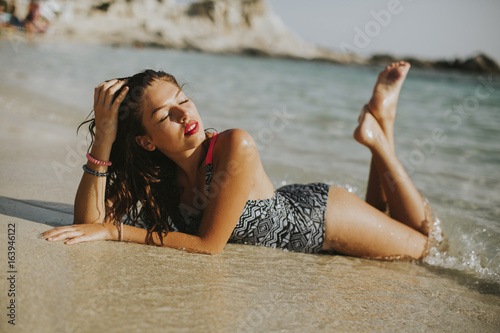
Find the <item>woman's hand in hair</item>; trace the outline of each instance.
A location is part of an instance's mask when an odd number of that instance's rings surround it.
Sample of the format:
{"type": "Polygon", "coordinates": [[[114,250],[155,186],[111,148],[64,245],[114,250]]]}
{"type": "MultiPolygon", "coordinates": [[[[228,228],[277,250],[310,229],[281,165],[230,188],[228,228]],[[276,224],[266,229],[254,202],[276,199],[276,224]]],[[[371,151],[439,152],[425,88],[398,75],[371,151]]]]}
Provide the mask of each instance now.
{"type": "Polygon", "coordinates": [[[117,227],[111,223],[94,223],[90,224],[75,224],[70,226],[56,227],[40,234],[39,238],[44,238],[48,241],[59,241],[66,240],[65,244],[68,245],[84,242],[103,240],[118,240],[119,235],[117,227]]]}
{"type": "Polygon", "coordinates": [[[126,82],[126,80],[120,80],[115,79],[104,82],[95,88],[94,99],[94,111],[96,131],[96,143],[104,142],[112,144],[115,141],[117,133],[118,117],[118,110],[120,105],[123,101],[129,89],[126,87],[122,89],[118,96],[114,96],[123,86],[126,82]]]}

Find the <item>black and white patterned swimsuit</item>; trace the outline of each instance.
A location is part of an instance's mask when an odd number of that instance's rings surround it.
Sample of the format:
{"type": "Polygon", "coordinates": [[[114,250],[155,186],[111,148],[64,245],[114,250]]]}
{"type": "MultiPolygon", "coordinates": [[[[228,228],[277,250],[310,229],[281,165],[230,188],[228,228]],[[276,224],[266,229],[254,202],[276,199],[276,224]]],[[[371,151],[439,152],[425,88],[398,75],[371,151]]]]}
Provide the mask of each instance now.
{"type": "MultiPolygon", "coordinates": [[[[236,226],[229,238],[229,242],[258,245],[284,249],[297,252],[316,253],[322,250],[325,234],[325,217],[329,185],[321,183],[313,183],[305,185],[293,184],[276,189],[272,198],[259,200],[248,200],[236,226]]],[[[196,234],[201,223],[201,217],[193,218],[184,211],[180,209],[185,221],[185,227],[182,231],[172,225],[171,231],[179,231],[192,234],[196,234]]],[[[205,170],[205,178],[207,194],[210,188],[210,184],[214,174],[212,162],[212,152],[217,133],[213,137],[207,154],[205,170]]]]}

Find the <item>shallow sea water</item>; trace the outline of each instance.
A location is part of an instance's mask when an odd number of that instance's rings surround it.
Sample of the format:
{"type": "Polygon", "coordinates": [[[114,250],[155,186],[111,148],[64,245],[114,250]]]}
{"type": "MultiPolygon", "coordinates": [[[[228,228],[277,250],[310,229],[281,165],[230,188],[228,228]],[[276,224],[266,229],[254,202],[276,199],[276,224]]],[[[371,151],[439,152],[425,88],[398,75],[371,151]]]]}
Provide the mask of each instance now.
{"type": "MultiPolygon", "coordinates": [[[[345,187],[364,198],[370,157],[369,151],[354,141],[352,135],[360,109],[368,100],[380,68],[348,66],[285,60],[203,54],[168,50],[117,48],[106,46],[64,43],[31,43],[3,40],[0,44],[0,79],[2,84],[29,90],[73,106],[62,117],[75,126],[86,117],[92,106],[94,87],[104,80],[133,74],[146,68],[162,69],[175,75],[196,104],[206,127],[220,131],[235,127],[245,129],[253,135],[259,147],[264,165],[276,187],[286,184],[321,181],[345,187]]],[[[412,69],[403,87],[399,103],[395,132],[397,153],[417,187],[436,211],[449,246],[446,251],[436,251],[424,261],[428,270],[451,276],[484,293],[500,294],[500,208],[500,144],[498,139],[500,120],[500,79],[488,76],[412,69]]],[[[241,255],[252,253],[242,246],[241,255]]],[[[289,259],[292,266],[296,257],[291,255],[289,259]]]]}

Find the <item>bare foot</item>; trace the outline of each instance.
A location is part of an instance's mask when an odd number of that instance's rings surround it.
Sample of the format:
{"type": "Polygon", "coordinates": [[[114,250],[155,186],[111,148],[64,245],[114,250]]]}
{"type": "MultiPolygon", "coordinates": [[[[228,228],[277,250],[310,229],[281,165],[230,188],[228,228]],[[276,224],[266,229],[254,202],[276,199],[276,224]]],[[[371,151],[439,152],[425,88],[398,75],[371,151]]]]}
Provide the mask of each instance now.
{"type": "Polygon", "coordinates": [[[356,141],[364,145],[370,149],[377,149],[384,145],[389,145],[381,127],[378,122],[370,111],[368,105],[365,105],[362,110],[360,115],[358,119],[359,124],[355,130],[353,135],[356,141]]]}
{"type": "Polygon", "coordinates": [[[401,62],[393,63],[385,68],[379,75],[373,91],[373,94],[368,104],[369,109],[382,128],[384,132],[392,129],[396,113],[396,108],[400,91],[404,81],[410,68],[410,64],[406,62],[402,61],[401,62]]]}

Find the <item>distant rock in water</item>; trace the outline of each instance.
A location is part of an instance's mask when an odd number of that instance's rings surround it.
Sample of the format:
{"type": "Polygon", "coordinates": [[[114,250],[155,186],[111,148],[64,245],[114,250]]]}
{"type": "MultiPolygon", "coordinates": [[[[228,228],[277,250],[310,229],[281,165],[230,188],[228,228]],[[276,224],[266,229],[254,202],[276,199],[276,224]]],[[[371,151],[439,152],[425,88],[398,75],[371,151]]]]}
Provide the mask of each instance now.
{"type": "Polygon", "coordinates": [[[461,64],[462,69],[466,70],[471,71],[485,72],[500,73],[500,68],[498,64],[494,60],[484,54],[480,54],[472,58],[468,59],[461,64]]]}
{"type": "Polygon", "coordinates": [[[483,54],[479,54],[471,58],[465,59],[466,60],[456,59],[451,61],[447,60],[439,60],[435,61],[423,60],[415,58],[406,57],[401,59],[387,54],[378,54],[371,57],[369,61],[370,64],[379,65],[384,65],[396,61],[403,60],[411,63],[413,67],[419,68],[440,69],[458,70],[462,71],[483,73],[500,74],[500,66],[491,58],[483,54]]]}

